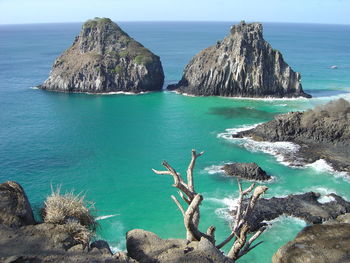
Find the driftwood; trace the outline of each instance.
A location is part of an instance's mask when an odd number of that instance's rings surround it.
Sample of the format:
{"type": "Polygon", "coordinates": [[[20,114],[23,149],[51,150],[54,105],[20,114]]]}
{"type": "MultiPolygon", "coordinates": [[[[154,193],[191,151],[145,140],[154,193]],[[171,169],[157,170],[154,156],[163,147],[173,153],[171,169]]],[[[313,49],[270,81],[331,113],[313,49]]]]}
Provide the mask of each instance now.
{"type": "Polygon", "coordinates": [[[233,244],[227,255],[227,257],[234,261],[238,259],[263,242],[252,245],[255,240],[263,233],[266,228],[262,227],[257,231],[248,239],[249,227],[247,220],[250,216],[258,199],[269,189],[265,186],[257,186],[256,188],[254,183],[247,189],[243,190],[240,182],[238,179],[239,195],[237,207],[231,234],[223,241],[217,245],[216,245],[215,234],[215,227],[210,225],[205,234],[199,230],[200,212],[199,206],[203,200],[203,196],[195,191],[193,173],[196,161],[198,157],[202,156],[204,152],[197,154],[195,150],[192,150],[192,157],[187,170],[187,182],[185,182],[179,173],[165,161],[161,164],[167,169],[163,171],[152,169],[156,174],[165,175],[171,175],[174,180],[173,186],[179,190],[178,193],[182,200],[189,206],[185,209],[178,199],[172,195],[171,197],[183,215],[184,221],[184,225],[186,229],[186,238],[189,242],[194,241],[199,241],[202,237],[207,239],[215,245],[219,250],[234,239],[233,244]],[[250,195],[251,195],[245,209],[243,209],[243,201],[250,195]]]}

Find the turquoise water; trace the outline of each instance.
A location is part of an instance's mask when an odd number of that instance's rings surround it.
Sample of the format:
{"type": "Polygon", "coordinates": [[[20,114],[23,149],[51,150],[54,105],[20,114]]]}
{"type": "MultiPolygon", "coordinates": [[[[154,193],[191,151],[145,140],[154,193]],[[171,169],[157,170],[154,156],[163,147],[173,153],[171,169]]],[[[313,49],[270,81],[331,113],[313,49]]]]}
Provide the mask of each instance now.
{"type": "MultiPolygon", "coordinates": [[[[154,232],[164,238],[181,238],[185,236],[180,213],[169,196],[176,193],[170,177],[152,174],[151,168],[161,169],[161,161],[166,160],[184,174],[189,161],[191,149],[204,150],[205,154],[198,159],[195,178],[197,191],[204,195],[201,226],[205,230],[211,223],[217,227],[217,239],[221,241],[229,232],[226,210],[237,196],[235,180],[216,173],[217,166],[231,161],[255,161],[274,177],[266,197],[277,196],[314,190],[323,194],[335,192],[350,200],[350,181],[329,171],[324,163],[320,162],[311,167],[297,169],[284,165],[273,155],[258,151],[258,146],[245,141],[234,141],[225,139],[226,129],[243,127],[270,120],[276,114],[296,110],[302,110],[338,97],[350,98],[350,26],[286,24],[265,24],[265,37],[274,47],[282,51],[287,62],[302,74],[304,89],[316,97],[310,100],[248,100],[211,97],[188,97],[168,92],[152,93],[141,95],[91,95],[52,93],[29,88],[44,81],[56,56],[69,47],[82,24],[48,24],[44,25],[32,25],[0,26],[0,181],[16,180],[24,186],[34,207],[38,209],[50,191],[50,185],[62,185],[63,190],[83,191],[88,199],[94,201],[97,216],[119,215],[99,221],[98,237],[108,240],[115,249],[125,249],[125,232],[134,228],[143,228],[154,232]],[[338,70],[329,69],[333,65],[338,65],[338,70]]],[[[166,75],[166,84],[180,79],[183,68],[192,56],[200,50],[226,35],[231,23],[120,23],[125,31],[161,57],[166,75]]],[[[274,221],[272,227],[260,238],[265,243],[243,258],[239,262],[270,262],[273,254],[279,246],[292,239],[305,224],[301,221],[289,218],[283,218],[274,221]]],[[[277,150],[271,146],[268,151],[277,150]]]]}

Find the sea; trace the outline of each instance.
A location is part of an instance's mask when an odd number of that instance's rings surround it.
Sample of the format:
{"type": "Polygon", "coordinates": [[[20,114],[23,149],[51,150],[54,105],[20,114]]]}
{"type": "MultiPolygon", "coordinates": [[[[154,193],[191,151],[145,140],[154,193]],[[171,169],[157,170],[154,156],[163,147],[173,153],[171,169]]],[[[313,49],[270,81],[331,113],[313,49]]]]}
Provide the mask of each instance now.
{"type": "MultiPolygon", "coordinates": [[[[82,23],[0,25],[0,182],[14,180],[20,183],[26,191],[37,217],[45,199],[54,188],[61,187],[61,192],[73,192],[85,196],[86,200],[93,202],[99,225],[95,238],[108,240],[114,251],[126,250],[125,241],[126,232],[132,229],[144,229],[155,233],[163,238],[185,238],[182,215],[169,196],[178,194],[169,175],[155,175],[151,169],[162,169],[161,161],[166,160],[178,171],[184,175],[191,157],[191,149],[205,152],[197,161],[195,169],[195,189],[205,197],[201,206],[201,219],[200,228],[204,231],[211,225],[217,226],[216,239],[221,242],[230,232],[230,210],[234,207],[238,196],[236,179],[225,176],[220,169],[226,162],[256,162],[274,178],[265,184],[269,189],[264,197],[269,198],[313,191],[322,194],[320,202],[329,202],[328,193],[335,193],[350,201],[350,179],[343,173],[337,172],[322,159],[310,165],[296,167],[285,161],[282,154],[293,154],[298,147],[291,143],[256,143],[248,139],[233,139],[230,135],[236,132],[273,119],[275,115],[292,111],[302,111],[341,97],[350,100],[350,25],[264,23],[264,37],[276,49],[281,51],[287,63],[296,71],[301,72],[303,89],[312,95],[313,99],[253,99],[186,96],[167,91],[133,95],[122,94],[106,95],[70,94],[43,91],[35,88],[47,78],[55,58],[71,45],[81,28],[82,23]]],[[[226,36],[232,24],[237,22],[120,22],[120,26],[131,36],[160,57],[165,71],[165,85],[176,82],[181,78],[184,67],[196,53],[226,36]]],[[[293,239],[307,223],[299,219],[283,216],[269,223],[269,227],[259,240],[264,242],[238,261],[267,263],[280,246],[293,239]]],[[[250,182],[243,182],[244,187],[250,186],[250,182]]]]}

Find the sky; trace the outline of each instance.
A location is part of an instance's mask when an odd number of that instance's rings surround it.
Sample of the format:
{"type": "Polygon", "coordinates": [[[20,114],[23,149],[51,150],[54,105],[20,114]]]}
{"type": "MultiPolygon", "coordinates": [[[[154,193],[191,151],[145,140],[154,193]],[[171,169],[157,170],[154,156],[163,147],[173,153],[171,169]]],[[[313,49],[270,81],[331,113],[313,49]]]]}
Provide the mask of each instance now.
{"type": "Polygon", "coordinates": [[[98,0],[0,0],[0,24],[50,23],[65,22],[82,22],[95,17],[108,17],[117,22],[120,21],[238,21],[243,20],[265,22],[286,22],[309,23],[340,24],[350,24],[350,0],[98,0]]]}

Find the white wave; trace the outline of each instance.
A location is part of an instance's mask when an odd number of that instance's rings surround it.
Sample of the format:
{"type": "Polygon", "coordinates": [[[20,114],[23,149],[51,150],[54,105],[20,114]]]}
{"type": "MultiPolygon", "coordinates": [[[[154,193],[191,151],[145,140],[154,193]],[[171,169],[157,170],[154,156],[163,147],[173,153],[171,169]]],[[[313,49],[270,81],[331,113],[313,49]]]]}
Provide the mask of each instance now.
{"type": "Polygon", "coordinates": [[[293,156],[300,150],[300,146],[294,143],[290,142],[274,142],[260,141],[256,141],[250,138],[242,138],[244,139],[237,143],[241,145],[251,152],[263,152],[274,156],[278,162],[287,166],[297,167],[302,165],[301,161],[293,156]]]}
{"type": "Polygon", "coordinates": [[[211,165],[211,166],[204,168],[204,172],[208,174],[220,174],[224,173],[223,169],[222,171],[223,165],[211,165]]]}
{"type": "Polygon", "coordinates": [[[117,254],[115,253],[120,252],[123,250],[121,249],[117,246],[110,246],[110,248],[113,254],[117,254]]]}
{"type": "MultiPolygon", "coordinates": [[[[226,173],[221,169],[223,168],[225,164],[232,164],[229,162],[222,165],[212,165],[203,169],[203,172],[200,173],[213,174],[219,174],[226,175],[226,173]]],[[[269,184],[277,181],[277,179],[275,176],[271,176],[271,179],[263,181],[255,180],[251,180],[243,178],[246,181],[257,182],[261,182],[269,184]]],[[[231,178],[231,176],[226,176],[229,177],[231,178]]]]}
{"type": "Polygon", "coordinates": [[[40,89],[36,86],[32,87],[29,88],[35,90],[36,90],[40,89]]]}
{"type": "Polygon", "coordinates": [[[231,211],[232,211],[236,210],[238,203],[238,198],[232,198],[226,197],[222,199],[214,198],[206,198],[206,200],[223,206],[225,206],[221,208],[217,208],[215,211],[215,213],[218,217],[228,221],[232,221],[234,218],[232,215],[231,211]]]}
{"type": "Polygon", "coordinates": [[[289,225],[291,224],[295,224],[299,226],[304,227],[308,224],[302,219],[291,216],[283,215],[280,216],[274,219],[267,221],[262,221],[262,222],[272,226],[278,224],[285,224],[289,225]]]}
{"type": "Polygon", "coordinates": [[[267,97],[262,98],[246,97],[223,97],[219,96],[222,98],[230,99],[241,100],[247,100],[264,101],[268,102],[279,101],[306,101],[310,99],[303,97],[289,98],[285,98],[267,97]]]}
{"type": "MultiPolygon", "coordinates": [[[[82,92],[89,95],[140,95],[150,93],[150,91],[144,92],[134,93],[136,92],[128,92],[119,91],[115,92],[110,92],[98,93],[86,92],[82,92]]],[[[80,92],[75,92],[78,93],[82,93],[80,92]]],[[[73,93],[75,93],[74,91],[73,93]]]]}
{"type": "Polygon", "coordinates": [[[318,201],[318,202],[323,204],[328,203],[336,200],[335,199],[335,198],[331,196],[326,196],[328,195],[320,197],[317,201],[318,201]]]}
{"type": "Polygon", "coordinates": [[[112,215],[100,216],[95,219],[97,220],[102,220],[117,216],[120,214],[114,214],[112,215]]]}
{"type": "Polygon", "coordinates": [[[341,98],[345,99],[349,101],[350,101],[350,88],[349,88],[343,93],[342,93],[335,95],[324,97],[314,97],[312,100],[319,102],[323,102],[321,103],[324,104],[332,100],[335,100],[341,98]]]}
{"type": "Polygon", "coordinates": [[[217,136],[218,138],[222,138],[227,140],[231,140],[235,139],[231,136],[237,134],[240,132],[241,132],[253,129],[254,128],[261,124],[262,123],[257,123],[259,124],[246,125],[242,125],[235,128],[231,128],[225,129],[225,132],[221,133],[220,132],[217,136]]]}
{"type": "Polygon", "coordinates": [[[334,170],[334,168],[328,163],[324,159],[320,159],[316,161],[313,163],[305,165],[317,171],[322,173],[324,172],[329,173],[335,176],[336,177],[342,178],[345,180],[350,181],[350,178],[347,172],[342,172],[334,170]]]}

